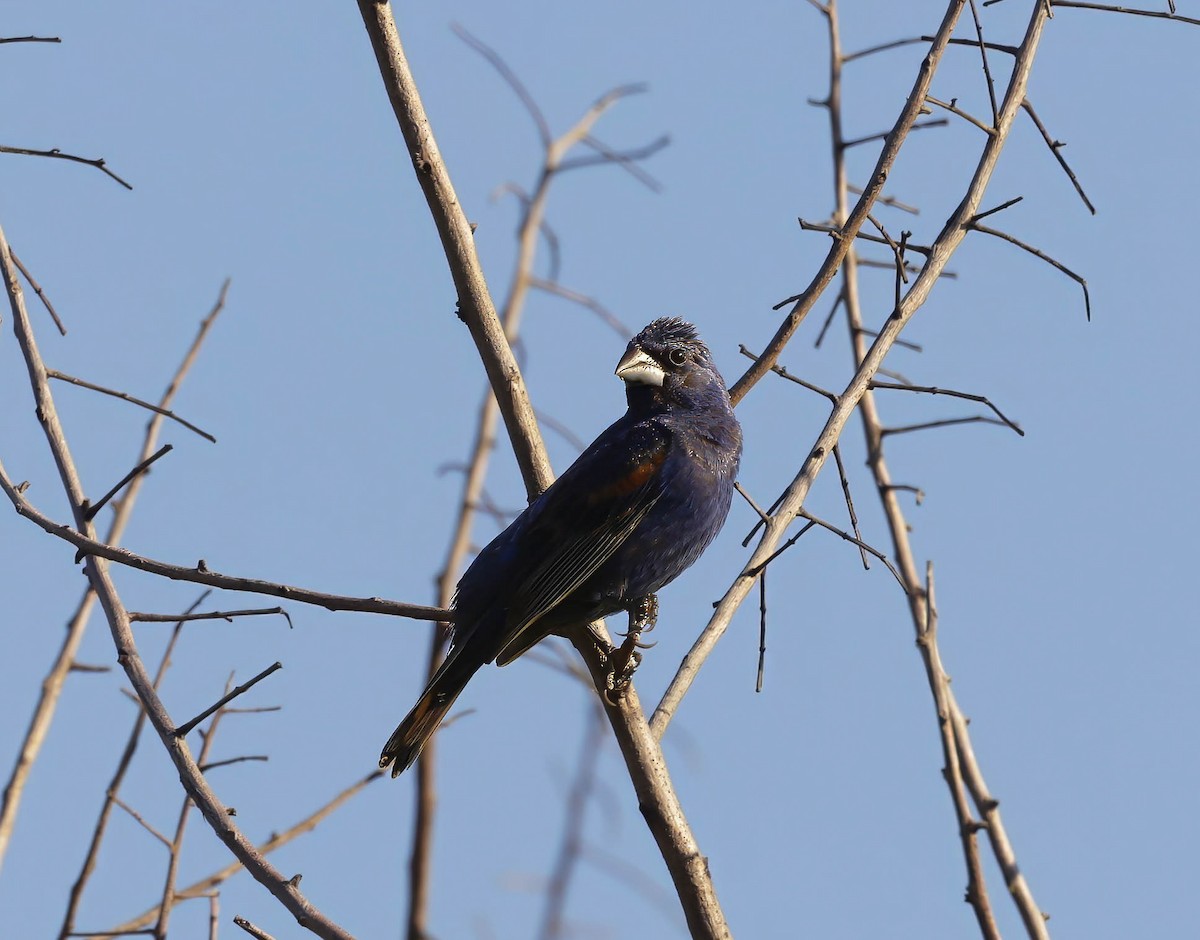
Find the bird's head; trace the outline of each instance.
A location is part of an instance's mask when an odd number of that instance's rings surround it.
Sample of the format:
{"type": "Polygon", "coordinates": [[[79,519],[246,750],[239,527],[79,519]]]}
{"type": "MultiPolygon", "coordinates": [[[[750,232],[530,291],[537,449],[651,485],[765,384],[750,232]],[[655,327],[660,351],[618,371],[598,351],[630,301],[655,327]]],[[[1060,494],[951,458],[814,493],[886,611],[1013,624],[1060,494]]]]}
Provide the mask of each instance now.
{"type": "Polygon", "coordinates": [[[703,394],[715,384],[724,392],[724,384],[712,361],[708,348],[700,339],[695,326],[677,317],[665,317],[653,321],[632,339],[614,372],[625,382],[631,405],[637,397],[661,400],[687,401],[703,394]]]}

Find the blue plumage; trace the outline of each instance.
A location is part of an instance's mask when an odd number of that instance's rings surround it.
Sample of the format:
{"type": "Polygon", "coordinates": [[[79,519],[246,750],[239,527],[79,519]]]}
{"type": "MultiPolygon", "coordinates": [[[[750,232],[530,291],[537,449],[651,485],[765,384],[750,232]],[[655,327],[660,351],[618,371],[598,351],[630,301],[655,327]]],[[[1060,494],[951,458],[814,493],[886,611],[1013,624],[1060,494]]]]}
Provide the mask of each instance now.
{"type": "Polygon", "coordinates": [[[722,379],[692,325],[678,318],[659,318],[632,339],[615,373],[626,381],[628,411],[605,431],[516,520],[481,551],[459,581],[455,602],[455,634],[447,658],[381,753],[380,767],[393,766],[393,777],[411,764],[473,674],[486,663],[507,664],[546,636],[616,612],[642,610],[655,593],[694,563],[721,529],[729,510],[742,447],[741,432],[722,379]]]}

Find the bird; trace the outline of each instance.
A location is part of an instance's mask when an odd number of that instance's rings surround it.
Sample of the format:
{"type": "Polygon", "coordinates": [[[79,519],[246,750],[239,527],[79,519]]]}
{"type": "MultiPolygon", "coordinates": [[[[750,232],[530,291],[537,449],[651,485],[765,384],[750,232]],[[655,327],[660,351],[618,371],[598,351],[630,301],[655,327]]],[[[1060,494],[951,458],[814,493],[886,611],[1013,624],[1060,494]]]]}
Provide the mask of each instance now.
{"type": "Polygon", "coordinates": [[[723,380],[694,325],[678,317],[660,317],[631,339],[614,372],[625,383],[627,410],[580,454],[573,464],[477,555],[460,579],[452,606],[452,641],[446,656],[420,697],[383,748],[378,764],[396,777],[412,764],[474,674],[486,664],[507,665],[544,638],[621,611],[629,612],[630,629],[620,650],[612,650],[610,685],[618,691],[642,657],[636,650],[641,631],[653,629],[657,618],[657,592],[692,565],[720,532],[729,511],[742,452],[742,433],[723,380]]]}

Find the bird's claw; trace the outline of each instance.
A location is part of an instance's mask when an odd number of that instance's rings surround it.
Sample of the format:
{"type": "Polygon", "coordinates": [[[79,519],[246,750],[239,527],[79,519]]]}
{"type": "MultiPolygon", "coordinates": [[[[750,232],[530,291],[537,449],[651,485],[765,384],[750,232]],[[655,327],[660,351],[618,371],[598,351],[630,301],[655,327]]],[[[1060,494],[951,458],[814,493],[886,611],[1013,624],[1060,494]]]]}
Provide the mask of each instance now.
{"type": "Polygon", "coordinates": [[[621,646],[609,649],[603,659],[608,670],[606,681],[605,697],[610,704],[615,704],[621,700],[629,689],[632,676],[642,661],[643,656],[639,650],[648,649],[657,644],[640,642],[642,633],[652,631],[656,625],[658,610],[657,595],[651,594],[640,599],[629,610],[629,626],[621,646]]]}
{"type": "Polygon", "coordinates": [[[637,649],[638,643],[634,632],[619,648],[612,649],[609,660],[610,668],[606,678],[605,698],[611,704],[615,705],[623,699],[629,688],[633,674],[641,663],[643,656],[637,649]]]}

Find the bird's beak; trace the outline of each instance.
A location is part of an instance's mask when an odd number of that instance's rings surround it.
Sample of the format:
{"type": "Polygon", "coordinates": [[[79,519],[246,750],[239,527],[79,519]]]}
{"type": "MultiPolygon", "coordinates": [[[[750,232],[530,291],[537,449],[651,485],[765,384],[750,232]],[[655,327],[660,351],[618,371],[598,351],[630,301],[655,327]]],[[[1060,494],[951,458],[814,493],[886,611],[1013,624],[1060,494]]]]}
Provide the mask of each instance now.
{"type": "Polygon", "coordinates": [[[665,378],[665,373],[662,367],[650,356],[640,348],[635,346],[630,348],[621,359],[615,370],[615,374],[627,383],[639,383],[655,386],[662,386],[665,378]]]}

